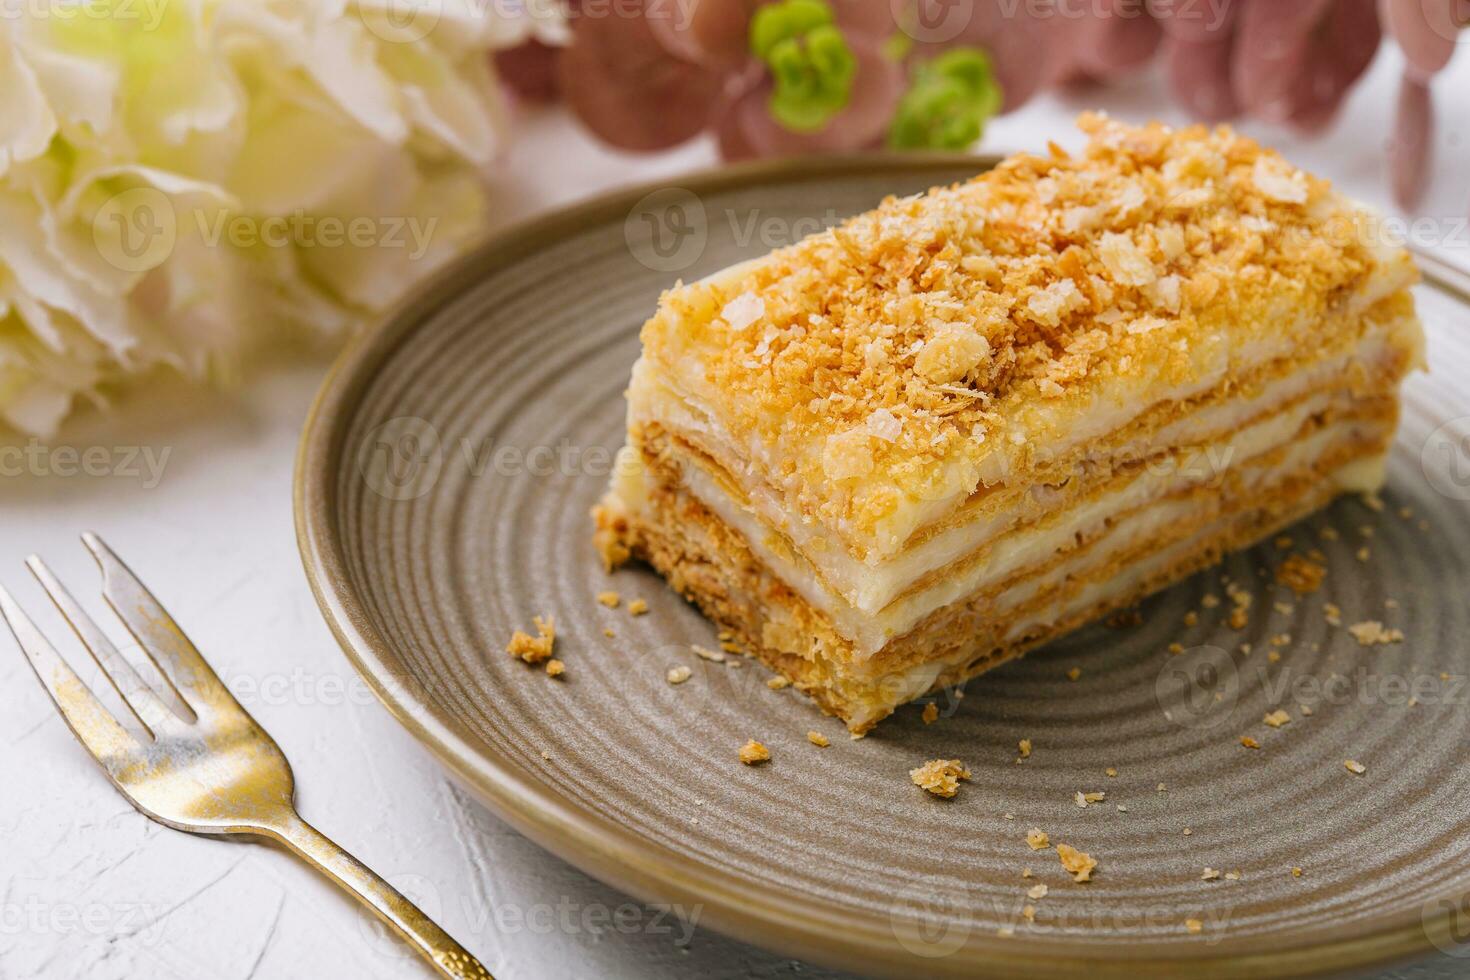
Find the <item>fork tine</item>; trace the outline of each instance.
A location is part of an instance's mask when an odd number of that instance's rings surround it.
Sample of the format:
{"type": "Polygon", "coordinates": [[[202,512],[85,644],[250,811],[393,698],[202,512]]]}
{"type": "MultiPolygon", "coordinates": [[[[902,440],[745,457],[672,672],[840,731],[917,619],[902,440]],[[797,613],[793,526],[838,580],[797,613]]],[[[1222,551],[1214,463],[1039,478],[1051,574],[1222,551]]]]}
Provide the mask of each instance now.
{"type": "Polygon", "coordinates": [[[141,747],[94,696],[34,625],[6,590],[0,586],[0,611],[34,671],[75,736],[111,775],[116,777],[124,767],[130,755],[141,747]]]}
{"type": "Polygon", "coordinates": [[[39,557],[33,555],[26,560],[27,565],[132,713],[149,732],[156,737],[179,727],[180,721],[169,708],[143,680],[110,640],[39,557]]]}
{"type": "Polygon", "coordinates": [[[134,637],[149,653],[181,697],[198,714],[203,709],[219,712],[241,713],[242,709],[178,625],[157,600],[99,536],[87,531],[81,538],[97,561],[102,572],[104,597],[134,637]]]}

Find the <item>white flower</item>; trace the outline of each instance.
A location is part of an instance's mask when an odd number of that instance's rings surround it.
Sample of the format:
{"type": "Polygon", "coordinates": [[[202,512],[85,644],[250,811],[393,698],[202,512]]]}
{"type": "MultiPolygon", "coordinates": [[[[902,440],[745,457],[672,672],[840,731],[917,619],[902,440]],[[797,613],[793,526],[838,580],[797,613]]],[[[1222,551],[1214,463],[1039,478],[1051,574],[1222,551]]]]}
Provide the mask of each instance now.
{"type": "Polygon", "coordinates": [[[410,6],[399,0],[0,0],[0,420],[27,433],[51,434],[79,396],[97,397],[98,388],[166,364],[195,376],[224,371],[249,350],[287,331],[339,334],[379,312],[477,236],[487,215],[483,175],[506,137],[502,107],[487,53],[533,36],[559,42],[565,28],[550,2],[516,5],[444,0],[410,6]]]}

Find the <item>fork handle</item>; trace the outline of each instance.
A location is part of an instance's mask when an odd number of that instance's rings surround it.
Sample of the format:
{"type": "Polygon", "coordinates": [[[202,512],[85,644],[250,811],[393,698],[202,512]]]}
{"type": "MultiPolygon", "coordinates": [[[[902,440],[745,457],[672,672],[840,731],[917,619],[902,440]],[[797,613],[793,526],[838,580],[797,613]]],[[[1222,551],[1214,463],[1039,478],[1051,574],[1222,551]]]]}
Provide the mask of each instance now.
{"type": "Polygon", "coordinates": [[[273,820],[263,823],[258,829],[270,838],[280,842],[357,898],[404,940],[416,949],[441,976],[455,980],[493,980],[492,975],[480,962],[395,888],[305,821],[293,810],[286,810],[273,820]]]}

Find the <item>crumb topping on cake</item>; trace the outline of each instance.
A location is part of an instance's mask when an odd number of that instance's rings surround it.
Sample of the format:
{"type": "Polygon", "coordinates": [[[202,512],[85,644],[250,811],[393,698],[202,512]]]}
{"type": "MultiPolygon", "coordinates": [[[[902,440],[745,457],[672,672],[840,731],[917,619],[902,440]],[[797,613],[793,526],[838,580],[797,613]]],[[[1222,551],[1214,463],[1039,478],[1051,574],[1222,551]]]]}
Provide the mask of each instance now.
{"type": "Polygon", "coordinates": [[[642,333],[646,355],[667,366],[693,358],[692,380],[732,437],[761,443],[786,469],[776,475],[806,514],[831,527],[870,534],[906,500],[931,501],[976,487],[979,463],[1000,444],[1024,463],[1110,393],[1189,384],[1242,345],[1330,314],[1387,259],[1363,224],[1368,218],[1320,181],[1227,127],[1128,126],[1090,113],[1079,120],[1090,141],[1081,153],[1020,154],[966,183],[898,199],[734,271],[669,291],[642,333]]]}

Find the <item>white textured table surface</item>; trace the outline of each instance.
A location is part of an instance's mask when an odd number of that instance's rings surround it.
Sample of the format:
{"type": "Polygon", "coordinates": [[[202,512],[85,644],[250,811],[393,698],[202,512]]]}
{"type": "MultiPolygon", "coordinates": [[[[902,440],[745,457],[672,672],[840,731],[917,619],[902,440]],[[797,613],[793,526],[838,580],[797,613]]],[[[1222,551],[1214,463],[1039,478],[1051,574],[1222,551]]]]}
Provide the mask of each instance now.
{"type": "MultiPolygon", "coordinates": [[[[50,631],[64,631],[19,563],[26,554],[40,551],[81,597],[94,595],[95,568],[75,536],[86,528],[101,532],[157,592],[241,699],[286,750],[298,775],[298,802],[306,818],[402,887],[503,978],[828,975],[818,968],[773,956],[643,906],[589,878],[506,827],[445,776],[432,758],[377,704],[337,648],[310,595],[295,547],[290,494],[294,444],[323,365],[307,364],[265,374],[232,394],[181,390],[72,427],[58,442],[79,449],[103,447],[108,476],[64,476],[66,456],[35,453],[0,477],[0,577],[50,631]]],[[[287,855],[264,846],[197,839],[154,825],[131,809],[72,739],[6,635],[0,638],[0,977],[191,980],[305,977],[426,977],[429,972],[377,932],[349,900],[287,855]]],[[[498,182],[499,215],[509,220],[620,183],[653,179],[713,161],[703,142],[655,160],[613,155],[593,146],[558,112],[526,120],[523,137],[498,182]]],[[[1383,154],[1398,56],[1384,55],[1330,137],[1306,144],[1263,130],[1297,162],[1332,177],[1363,199],[1384,203],[1383,154]]],[[[1462,57],[1457,70],[1440,80],[1440,159],[1434,193],[1423,210],[1463,261],[1470,257],[1470,236],[1462,223],[1470,206],[1470,58],[1462,57]]],[[[1082,98],[1045,99],[992,126],[984,149],[1035,148],[1069,128],[1082,98]]],[[[1107,94],[1115,114],[1136,119],[1162,103],[1154,83],[1139,82],[1107,94]]],[[[1469,943],[1462,959],[1440,956],[1391,975],[1422,978],[1470,975],[1469,943]]]]}

